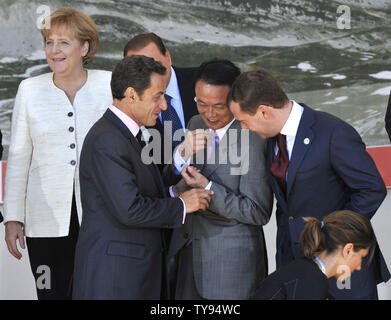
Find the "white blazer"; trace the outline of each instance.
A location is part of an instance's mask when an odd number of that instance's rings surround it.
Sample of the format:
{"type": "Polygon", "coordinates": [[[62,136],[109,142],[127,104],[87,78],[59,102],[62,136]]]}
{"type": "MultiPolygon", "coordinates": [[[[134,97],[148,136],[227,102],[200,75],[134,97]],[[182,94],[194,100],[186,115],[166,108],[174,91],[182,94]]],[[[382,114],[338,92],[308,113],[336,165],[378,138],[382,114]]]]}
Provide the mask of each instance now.
{"type": "Polygon", "coordinates": [[[24,224],[25,235],[29,237],[60,237],[68,235],[70,220],[73,189],[75,193],[79,222],[82,217],[82,208],[80,198],[79,171],[79,159],[84,138],[91,127],[103,114],[112,101],[112,97],[110,84],[111,78],[111,72],[98,70],[88,70],[88,77],[86,82],[76,95],[72,106],[64,91],[55,86],[53,79],[53,72],[23,80],[19,86],[15,101],[12,119],[11,136],[5,182],[4,211],[4,222],[11,221],[18,221],[24,224]]]}

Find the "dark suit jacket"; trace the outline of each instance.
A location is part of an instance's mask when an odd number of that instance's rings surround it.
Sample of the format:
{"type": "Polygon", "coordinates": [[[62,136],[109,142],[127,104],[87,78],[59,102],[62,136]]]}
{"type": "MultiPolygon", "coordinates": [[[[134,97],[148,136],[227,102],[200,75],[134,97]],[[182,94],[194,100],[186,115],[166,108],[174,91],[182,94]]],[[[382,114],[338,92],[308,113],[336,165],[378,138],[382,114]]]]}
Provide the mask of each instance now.
{"type": "Polygon", "coordinates": [[[328,289],[328,282],[327,278],[313,261],[306,258],[302,258],[291,262],[269,275],[260,285],[252,298],[254,300],[324,300],[329,298],[328,289]]]}
{"type": "Polygon", "coordinates": [[[385,127],[389,137],[389,138],[391,142],[391,92],[390,95],[387,108],[385,119],[385,127]]]}
{"type": "Polygon", "coordinates": [[[73,295],[73,299],[160,299],[162,282],[165,277],[163,260],[165,251],[162,229],[182,226],[183,205],[180,199],[165,198],[167,193],[155,164],[145,165],[141,159],[141,147],[128,128],[108,109],[101,119],[97,121],[86,136],[81,154],[80,167],[80,179],[83,216],[79,237],[76,248],[73,295]]]}
{"type": "MultiPolygon", "coordinates": [[[[178,68],[173,66],[177,77],[177,80],[181,97],[184,114],[185,126],[186,127],[189,121],[194,115],[198,114],[198,110],[196,104],[194,100],[195,94],[194,88],[195,84],[195,74],[198,68],[178,68]]],[[[148,127],[159,131],[161,139],[161,163],[158,163],[158,167],[161,173],[162,172],[165,164],[164,161],[164,152],[165,154],[164,145],[164,128],[162,124],[158,118],[155,126],[151,127],[148,127]]],[[[169,154],[172,152],[169,149],[168,153],[169,154]]],[[[167,136],[166,138],[172,139],[167,136]]]]}
{"type": "MultiPolygon", "coordinates": [[[[277,208],[277,268],[302,255],[298,246],[298,240],[305,223],[302,217],[312,216],[319,219],[336,210],[349,209],[371,219],[386,196],[386,189],[383,181],[372,159],[366,151],[365,146],[356,130],[345,122],[327,113],[316,111],[302,104],[304,110],[297,133],[287,174],[287,192],[285,196],[282,192],[275,178],[271,175],[270,170],[274,156],[274,140],[269,138],[268,151],[268,159],[269,175],[272,187],[278,203],[277,208]],[[310,141],[307,145],[303,142],[306,138],[310,141]]],[[[369,270],[355,271],[352,276],[353,290],[337,290],[335,281],[330,281],[330,290],[334,297],[348,297],[357,298],[361,295],[370,294],[376,283],[390,279],[390,274],[379,249],[376,256],[369,270]]]]}

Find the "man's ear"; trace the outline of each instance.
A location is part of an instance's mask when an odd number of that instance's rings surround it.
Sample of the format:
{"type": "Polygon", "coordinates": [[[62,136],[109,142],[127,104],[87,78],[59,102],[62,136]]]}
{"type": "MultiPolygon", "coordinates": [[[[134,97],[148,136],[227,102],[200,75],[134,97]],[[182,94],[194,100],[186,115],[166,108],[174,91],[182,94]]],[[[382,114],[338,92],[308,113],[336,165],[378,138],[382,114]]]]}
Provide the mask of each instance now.
{"type": "Polygon", "coordinates": [[[172,63],[171,56],[169,51],[167,48],[166,51],[165,55],[168,60],[169,58],[170,65],[171,67],[172,63]]]}
{"type": "Polygon", "coordinates": [[[258,116],[262,119],[265,120],[267,120],[271,117],[269,107],[265,105],[259,105],[257,111],[258,116]]]}
{"type": "Polygon", "coordinates": [[[125,90],[124,94],[125,98],[129,99],[131,103],[137,102],[139,99],[138,95],[136,91],[133,87],[129,87],[125,90]]]}

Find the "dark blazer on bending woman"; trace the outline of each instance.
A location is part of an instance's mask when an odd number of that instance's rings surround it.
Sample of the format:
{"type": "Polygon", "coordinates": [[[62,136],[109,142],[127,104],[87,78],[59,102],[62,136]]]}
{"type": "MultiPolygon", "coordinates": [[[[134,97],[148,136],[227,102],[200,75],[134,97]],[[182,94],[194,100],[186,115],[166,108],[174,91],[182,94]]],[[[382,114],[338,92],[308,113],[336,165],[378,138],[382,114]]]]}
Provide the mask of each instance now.
{"type": "Polygon", "coordinates": [[[330,299],[331,297],[328,292],[328,278],[324,275],[315,262],[307,258],[300,258],[289,263],[271,274],[261,283],[252,299],[255,300],[321,300],[330,299]]]}

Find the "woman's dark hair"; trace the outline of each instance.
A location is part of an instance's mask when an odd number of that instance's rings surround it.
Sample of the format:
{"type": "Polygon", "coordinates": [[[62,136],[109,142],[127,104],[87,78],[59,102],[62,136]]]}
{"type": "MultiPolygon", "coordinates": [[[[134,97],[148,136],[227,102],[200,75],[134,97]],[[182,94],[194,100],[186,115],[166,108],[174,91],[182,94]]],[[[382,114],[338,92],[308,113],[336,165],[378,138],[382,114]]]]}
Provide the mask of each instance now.
{"type": "Polygon", "coordinates": [[[232,101],[236,102],[240,105],[240,109],[244,112],[254,115],[256,112],[259,105],[266,105],[275,108],[282,108],[289,100],[276,79],[268,72],[264,70],[257,70],[253,71],[245,72],[238,76],[232,86],[227,98],[227,105],[229,106],[232,101]]]}
{"type": "Polygon", "coordinates": [[[307,223],[301,234],[299,241],[299,246],[304,255],[308,258],[314,259],[317,254],[323,251],[330,253],[344,246],[348,243],[354,244],[354,251],[357,252],[362,249],[369,249],[367,267],[371,263],[376,246],[376,237],[370,222],[364,217],[347,209],[342,211],[336,211],[324,217],[322,221],[312,217],[303,218],[307,223]]]}
{"type": "Polygon", "coordinates": [[[123,100],[125,91],[129,87],[133,87],[141,99],[145,89],[149,88],[152,73],[156,73],[160,75],[165,75],[166,69],[161,63],[156,61],[152,58],[140,55],[132,55],[123,59],[116,65],[112,74],[111,85],[112,94],[114,99],[123,100]]]}
{"type": "Polygon", "coordinates": [[[235,64],[228,60],[224,59],[218,59],[216,58],[202,63],[197,70],[195,77],[195,82],[201,80],[211,85],[223,85],[231,87],[235,80],[240,74],[240,70],[235,64]]]}

